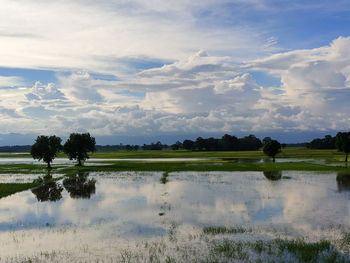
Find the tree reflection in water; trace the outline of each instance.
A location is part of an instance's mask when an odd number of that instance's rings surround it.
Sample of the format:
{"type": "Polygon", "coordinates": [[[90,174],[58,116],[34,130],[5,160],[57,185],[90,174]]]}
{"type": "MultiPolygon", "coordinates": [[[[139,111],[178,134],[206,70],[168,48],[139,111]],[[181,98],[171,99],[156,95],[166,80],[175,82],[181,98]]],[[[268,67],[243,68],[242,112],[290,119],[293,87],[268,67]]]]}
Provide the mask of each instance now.
{"type": "Polygon", "coordinates": [[[350,174],[338,173],[336,178],[338,189],[339,192],[348,191],[350,191],[350,174]]]}
{"type": "Polygon", "coordinates": [[[63,188],[59,183],[53,182],[49,182],[42,185],[31,190],[32,192],[36,197],[39,202],[52,201],[57,201],[61,199],[62,198],[62,194],[63,188]]]}
{"type": "Polygon", "coordinates": [[[66,178],[63,181],[63,185],[68,192],[70,193],[70,197],[73,198],[82,198],[89,199],[93,193],[94,194],[95,194],[96,186],[95,188],[96,180],[94,179],[88,179],[88,173],[80,173],[76,175],[66,178]]]}
{"type": "Polygon", "coordinates": [[[280,180],[282,177],[282,172],[280,171],[264,171],[263,173],[265,177],[269,180],[276,181],[276,180],[280,180]]]}

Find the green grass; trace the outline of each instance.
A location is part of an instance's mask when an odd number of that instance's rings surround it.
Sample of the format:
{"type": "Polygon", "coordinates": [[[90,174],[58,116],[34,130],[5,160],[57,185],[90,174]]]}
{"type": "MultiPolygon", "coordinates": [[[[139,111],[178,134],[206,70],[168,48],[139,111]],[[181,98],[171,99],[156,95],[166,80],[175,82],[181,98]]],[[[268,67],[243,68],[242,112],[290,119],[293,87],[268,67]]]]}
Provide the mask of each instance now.
{"type": "Polygon", "coordinates": [[[168,178],[169,173],[168,172],[164,172],[160,180],[160,181],[162,184],[166,184],[168,181],[167,176],[168,178]]]}
{"type": "MultiPolygon", "coordinates": [[[[211,261],[215,262],[216,258],[220,262],[226,262],[226,260],[242,260],[245,262],[265,262],[267,256],[270,262],[339,262],[339,263],[350,262],[348,255],[346,257],[333,246],[329,240],[321,240],[317,242],[307,242],[303,239],[293,239],[291,240],[278,238],[274,238],[270,240],[260,240],[262,239],[244,241],[226,238],[236,234],[244,234],[252,232],[254,231],[252,229],[248,229],[238,226],[233,227],[213,226],[203,227],[203,233],[207,235],[226,235],[221,239],[212,239],[210,249],[211,261]]],[[[348,238],[344,242],[347,246],[349,243],[348,238]]]]}
{"type": "Polygon", "coordinates": [[[0,184],[0,198],[2,198],[13,194],[19,192],[30,189],[36,187],[40,185],[40,183],[2,183],[4,184],[0,184]]]}
{"type": "MultiPolygon", "coordinates": [[[[99,151],[91,155],[91,158],[250,158],[254,159],[269,158],[263,152],[262,150],[256,151],[189,151],[183,150],[175,151],[169,150],[165,150],[145,151],[142,150],[138,151],[113,151],[111,152],[99,151]]],[[[276,156],[278,158],[309,158],[324,159],[336,161],[344,161],[345,157],[343,153],[336,150],[325,150],[309,149],[301,147],[296,147],[292,148],[286,148],[281,150],[283,151],[276,156]]],[[[62,154],[61,157],[65,157],[62,154]]]]}
{"type": "MultiPolygon", "coordinates": [[[[337,166],[331,165],[310,163],[308,162],[286,162],[274,163],[270,162],[264,163],[220,161],[179,161],[157,162],[135,161],[111,161],[107,162],[103,162],[103,165],[96,164],[96,165],[78,167],[73,165],[68,166],[56,165],[53,166],[52,173],[59,173],[71,175],[80,172],[106,172],[129,171],[161,171],[165,172],[188,171],[286,171],[290,170],[299,171],[318,171],[322,172],[333,171],[344,173],[348,173],[350,168],[345,168],[341,163],[337,166]]],[[[46,165],[24,164],[2,164],[0,167],[0,174],[22,173],[23,174],[42,174],[47,172],[46,165]]]]}
{"type": "MultiPolygon", "coordinates": [[[[0,164],[0,174],[19,174],[17,173],[26,174],[46,174],[47,172],[47,165],[45,164],[0,164]]],[[[59,169],[59,166],[56,166],[56,171],[58,167],[59,169]]]]}
{"type": "MultiPolygon", "coordinates": [[[[169,150],[165,150],[145,151],[142,150],[138,151],[113,151],[111,152],[99,151],[91,155],[91,158],[254,158],[268,158],[261,150],[257,151],[189,151],[183,150],[175,151],[169,150]]],[[[343,153],[339,152],[336,150],[316,150],[299,147],[293,148],[287,148],[283,149],[281,153],[276,156],[278,158],[317,158],[328,159],[332,160],[343,161],[345,157],[343,153]]],[[[60,157],[64,157],[64,155],[60,155],[60,157]]]]}
{"type": "Polygon", "coordinates": [[[328,172],[330,171],[345,172],[349,170],[341,166],[333,166],[303,162],[264,163],[236,163],[228,161],[211,161],[189,162],[133,162],[121,161],[119,162],[112,162],[106,165],[82,166],[84,167],[71,166],[63,168],[60,172],[68,174],[73,174],[80,171],[91,172],[103,172],[126,171],[162,171],[166,172],[187,171],[286,171],[290,170],[299,171],[311,171],[328,172]]]}
{"type": "Polygon", "coordinates": [[[44,184],[52,182],[55,182],[63,178],[62,177],[52,178],[48,179],[44,177],[45,178],[37,177],[39,178],[35,180],[31,183],[0,183],[0,198],[2,198],[16,193],[35,188],[44,184]]]}
{"type": "MultiPolygon", "coordinates": [[[[102,159],[115,158],[119,159],[138,158],[254,158],[268,158],[261,150],[257,151],[191,151],[181,150],[177,151],[169,150],[147,150],[149,151],[140,150],[138,151],[98,151],[90,155],[91,158],[98,158],[102,159]]],[[[295,147],[293,148],[286,148],[281,150],[283,151],[276,156],[278,158],[310,158],[323,159],[337,161],[344,161],[346,155],[336,150],[321,150],[309,149],[301,147],[295,147]]],[[[18,154],[10,153],[1,153],[0,158],[4,157],[9,158],[31,158],[29,153],[18,154]]],[[[64,153],[60,153],[56,158],[68,158],[64,153]]]]}
{"type": "Polygon", "coordinates": [[[0,158],[32,158],[29,152],[19,153],[13,153],[1,152],[0,154],[0,158]]]}

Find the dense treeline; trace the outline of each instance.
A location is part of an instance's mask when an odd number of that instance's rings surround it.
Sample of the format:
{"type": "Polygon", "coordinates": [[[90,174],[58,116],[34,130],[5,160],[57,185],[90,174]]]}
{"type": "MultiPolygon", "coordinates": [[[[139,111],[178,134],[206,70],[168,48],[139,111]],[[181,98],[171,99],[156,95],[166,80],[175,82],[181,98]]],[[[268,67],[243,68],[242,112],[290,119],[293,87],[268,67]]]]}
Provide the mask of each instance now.
{"type": "MultiPolygon", "coordinates": [[[[257,150],[263,146],[261,140],[253,135],[246,136],[242,138],[238,138],[231,135],[226,134],[219,139],[211,137],[206,139],[199,137],[194,141],[190,140],[184,140],[182,144],[182,148],[187,150],[212,151],[238,151],[253,150],[257,150]]],[[[172,144],[173,150],[175,148],[172,144]]],[[[178,147],[180,145],[177,143],[178,147]]]]}
{"type": "MultiPolygon", "coordinates": [[[[253,135],[246,136],[241,138],[227,134],[226,134],[220,138],[205,138],[199,137],[195,140],[186,139],[182,142],[178,141],[171,145],[163,144],[159,141],[154,143],[139,145],[122,144],[116,145],[96,145],[96,150],[103,151],[121,151],[125,150],[129,151],[146,150],[159,150],[168,149],[177,150],[181,149],[203,151],[231,151],[258,150],[265,144],[265,140],[270,138],[266,136],[262,141],[253,135]]],[[[282,144],[282,148],[287,147],[306,147],[310,149],[336,149],[336,136],[327,135],[323,138],[316,138],[307,143],[296,143],[282,144]]],[[[13,146],[0,146],[0,152],[14,153],[25,152],[29,152],[31,148],[31,145],[17,145],[13,146]]]]}
{"type": "Polygon", "coordinates": [[[336,149],[336,137],[332,137],[331,135],[327,135],[323,138],[318,138],[314,139],[309,143],[307,143],[307,148],[312,149],[336,149]]]}
{"type": "Polygon", "coordinates": [[[19,153],[17,152],[29,152],[31,148],[31,145],[23,145],[21,146],[17,145],[15,146],[0,146],[0,152],[5,152],[10,153],[15,152],[19,153]]]}
{"type": "Polygon", "coordinates": [[[129,150],[127,151],[138,150],[140,147],[137,145],[132,145],[128,144],[126,145],[120,144],[118,145],[96,145],[96,149],[99,151],[114,151],[129,150]]]}
{"type": "Polygon", "coordinates": [[[169,146],[165,144],[163,144],[159,141],[156,143],[152,143],[148,145],[146,144],[145,143],[142,147],[143,150],[160,150],[168,148],[169,146]]]}

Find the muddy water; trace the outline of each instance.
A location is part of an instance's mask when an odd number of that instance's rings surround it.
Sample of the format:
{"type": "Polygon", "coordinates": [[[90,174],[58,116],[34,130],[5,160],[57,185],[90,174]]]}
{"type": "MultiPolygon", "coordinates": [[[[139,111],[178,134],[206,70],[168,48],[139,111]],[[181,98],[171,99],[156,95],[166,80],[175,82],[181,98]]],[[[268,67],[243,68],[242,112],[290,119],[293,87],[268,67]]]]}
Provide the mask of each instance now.
{"type": "Polygon", "coordinates": [[[343,233],[350,231],[350,188],[347,181],[337,181],[335,173],[289,172],[278,174],[271,179],[271,174],[264,176],[263,172],[187,172],[169,173],[165,184],[161,182],[162,172],[134,172],[92,173],[83,175],[74,182],[61,181],[54,185],[39,191],[25,191],[0,200],[0,260],[19,262],[27,258],[42,260],[63,261],[114,259],[127,251],[134,254],[144,242],[163,242],[165,247],[169,242],[186,240],[200,246],[200,239],[195,239],[201,235],[203,227],[211,226],[243,227],[252,231],[248,238],[276,236],[290,238],[303,238],[314,242],[322,239],[333,240],[343,233]]]}

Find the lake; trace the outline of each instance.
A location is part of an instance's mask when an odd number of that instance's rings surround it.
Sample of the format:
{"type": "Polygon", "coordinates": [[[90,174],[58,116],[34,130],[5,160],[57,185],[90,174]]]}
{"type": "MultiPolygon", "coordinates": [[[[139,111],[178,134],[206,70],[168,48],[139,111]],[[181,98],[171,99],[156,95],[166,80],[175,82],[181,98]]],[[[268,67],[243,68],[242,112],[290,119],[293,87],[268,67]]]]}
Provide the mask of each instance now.
{"type": "MultiPolygon", "coordinates": [[[[62,180],[40,189],[21,192],[0,200],[0,262],[22,262],[27,260],[48,262],[158,262],[192,262],[218,259],[223,261],[231,259],[235,262],[254,262],[258,259],[287,259],[283,254],[269,254],[268,251],[258,253],[255,246],[256,241],[271,242],[278,240],[302,240],[308,243],[330,240],[331,248],[327,253],[335,252],[337,256],[349,260],[350,214],[350,181],[337,179],[337,173],[323,173],[286,171],[277,173],[249,172],[175,172],[167,174],[160,172],[121,172],[80,174],[75,178],[62,180]],[[243,246],[242,252],[231,254],[219,253],[217,242],[234,242],[243,246]]],[[[16,181],[16,175],[1,175],[7,182],[16,181]]],[[[287,253],[290,262],[294,262],[299,256],[287,253]]]]}

